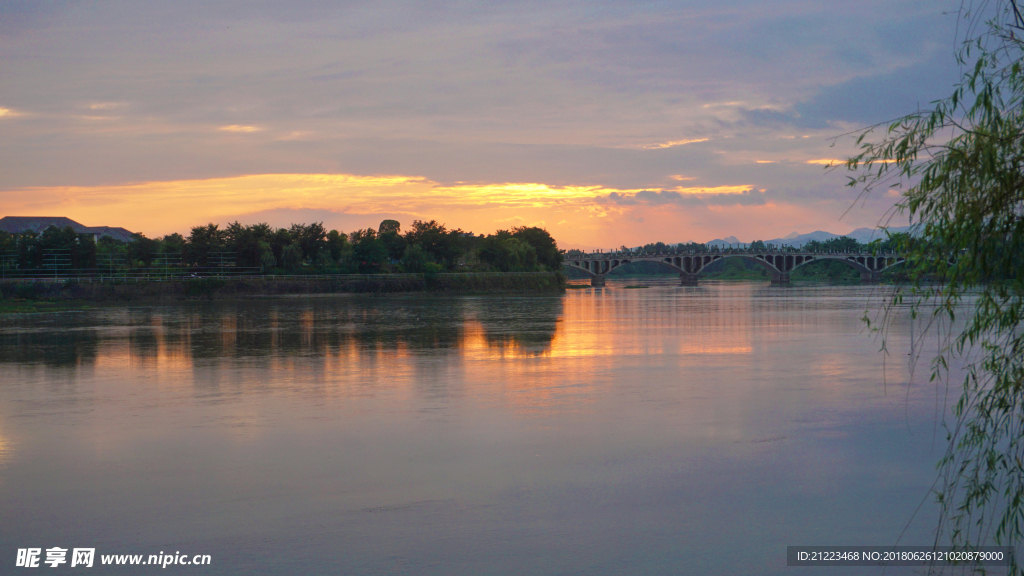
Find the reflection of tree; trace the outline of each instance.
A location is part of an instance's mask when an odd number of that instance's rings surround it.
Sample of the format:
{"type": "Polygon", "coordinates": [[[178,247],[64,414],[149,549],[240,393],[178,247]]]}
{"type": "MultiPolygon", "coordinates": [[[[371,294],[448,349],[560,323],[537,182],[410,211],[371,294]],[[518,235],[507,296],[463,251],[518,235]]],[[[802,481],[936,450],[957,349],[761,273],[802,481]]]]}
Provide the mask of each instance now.
{"type": "Polygon", "coordinates": [[[159,352],[157,331],[161,318],[150,310],[131,310],[129,314],[129,325],[137,327],[129,330],[127,336],[130,353],[132,357],[149,361],[156,359],[159,352]]]}
{"type": "Polygon", "coordinates": [[[562,298],[537,297],[501,299],[501,305],[491,305],[481,306],[474,311],[476,320],[482,325],[488,346],[498,348],[515,348],[528,354],[541,354],[550,348],[561,316],[563,303],[562,298]]]}
{"type": "Polygon", "coordinates": [[[194,358],[256,357],[274,355],[286,357],[336,355],[345,350],[372,351],[394,351],[403,348],[458,348],[463,332],[463,314],[458,300],[387,298],[345,299],[318,301],[303,305],[273,303],[253,306],[236,306],[218,305],[202,311],[193,311],[184,319],[166,322],[168,336],[187,342],[190,355],[194,358]]]}
{"type": "Polygon", "coordinates": [[[0,363],[39,364],[55,367],[62,367],[95,364],[101,337],[97,330],[85,329],[69,318],[62,318],[59,326],[51,321],[42,321],[45,325],[39,326],[40,318],[31,317],[19,321],[0,332],[0,363]]]}
{"type": "Polygon", "coordinates": [[[130,357],[151,363],[162,355],[214,362],[233,358],[313,357],[444,350],[457,352],[466,340],[466,320],[477,319],[483,327],[487,344],[496,347],[513,347],[539,354],[550,346],[562,308],[561,299],[540,297],[467,299],[424,296],[405,297],[395,296],[386,298],[364,297],[330,299],[307,302],[251,302],[206,304],[177,308],[172,307],[86,312],[61,320],[61,325],[40,329],[41,317],[21,319],[0,334],[0,362],[21,363],[43,363],[54,366],[92,364],[104,350],[128,350],[130,357]]]}

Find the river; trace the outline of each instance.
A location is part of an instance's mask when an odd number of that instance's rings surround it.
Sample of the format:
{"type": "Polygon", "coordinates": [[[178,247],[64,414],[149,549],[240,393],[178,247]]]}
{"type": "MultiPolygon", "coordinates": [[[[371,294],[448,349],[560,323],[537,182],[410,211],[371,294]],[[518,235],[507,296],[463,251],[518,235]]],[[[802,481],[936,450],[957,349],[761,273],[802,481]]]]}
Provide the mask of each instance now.
{"type": "MultiPolygon", "coordinates": [[[[894,323],[885,357],[860,318],[878,306],[884,287],[814,285],[781,288],[755,283],[711,283],[686,288],[656,279],[611,280],[607,288],[570,290],[563,296],[359,296],[119,307],[0,317],[0,564],[11,571],[20,548],[96,548],[94,568],[62,566],[52,573],[143,574],[832,574],[830,569],[786,568],[786,545],[932,545],[937,513],[929,492],[943,448],[944,389],[928,382],[927,365],[908,378],[909,324],[894,323]],[[210,555],[208,566],[100,566],[100,555],[210,555]]],[[[845,568],[843,574],[882,574],[878,568],[845,568]]]]}

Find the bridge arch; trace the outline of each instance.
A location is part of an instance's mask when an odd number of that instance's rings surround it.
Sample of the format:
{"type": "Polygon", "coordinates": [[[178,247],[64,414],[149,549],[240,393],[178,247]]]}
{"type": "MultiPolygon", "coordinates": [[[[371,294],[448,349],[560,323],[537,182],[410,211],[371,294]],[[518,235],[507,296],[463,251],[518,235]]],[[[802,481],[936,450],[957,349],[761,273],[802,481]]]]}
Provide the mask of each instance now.
{"type": "Polygon", "coordinates": [[[665,255],[632,257],[628,256],[617,257],[613,255],[605,256],[596,255],[566,261],[562,264],[582,271],[591,277],[591,283],[595,286],[604,286],[604,276],[624,265],[636,262],[652,262],[657,263],[679,272],[682,284],[687,285],[696,285],[697,279],[697,274],[712,262],[722,259],[723,255],[719,254],[671,254],[665,255]]]}
{"type": "Polygon", "coordinates": [[[736,254],[734,255],[727,255],[722,259],[737,258],[746,261],[755,263],[766,269],[769,272],[774,274],[781,271],[771,262],[765,259],[757,257],[753,255],[736,254]]]}
{"type": "Polygon", "coordinates": [[[811,260],[807,260],[794,266],[793,269],[813,262],[824,261],[838,261],[862,274],[862,279],[868,280],[869,275],[872,280],[877,280],[881,272],[889,268],[903,264],[906,260],[902,257],[865,254],[842,255],[820,255],[811,260]]]}

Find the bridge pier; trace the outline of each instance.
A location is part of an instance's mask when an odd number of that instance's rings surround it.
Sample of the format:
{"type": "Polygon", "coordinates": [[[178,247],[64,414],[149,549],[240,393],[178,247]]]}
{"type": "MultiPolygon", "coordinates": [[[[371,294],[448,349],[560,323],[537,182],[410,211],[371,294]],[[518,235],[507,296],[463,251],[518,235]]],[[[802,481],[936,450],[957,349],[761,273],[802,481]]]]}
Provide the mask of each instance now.
{"type": "Polygon", "coordinates": [[[605,287],[605,274],[596,274],[591,279],[591,287],[605,287]]]}
{"type": "Polygon", "coordinates": [[[790,285],[790,272],[772,272],[772,276],[771,285],[790,285]]]}
{"type": "Polygon", "coordinates": [[[880,282],[880,272],[861,272],[861,284],[875,284],[880,282]]]}
{"type": "Polygon", "coordinates": [[[680,286],[698,286],[698,278],[696,274],[680,273],[680,286]]]}

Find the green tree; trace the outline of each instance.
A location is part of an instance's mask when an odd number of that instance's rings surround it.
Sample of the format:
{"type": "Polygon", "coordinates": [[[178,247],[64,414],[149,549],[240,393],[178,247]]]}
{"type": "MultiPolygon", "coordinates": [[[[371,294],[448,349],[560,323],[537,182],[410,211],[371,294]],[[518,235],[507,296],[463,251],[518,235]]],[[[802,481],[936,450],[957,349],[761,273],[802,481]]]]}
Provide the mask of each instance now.
{"type": "Polygon", "coordinates": [[[680,243],[676,246],[677,250],[683,251],[702,252],[708,252],[708,245],[691,242],[687,244],[680,243]]]}
{"type": "Polygon", "coordinates": [[[847,236],[843,236],[821,241],[813,240],[808,242],[803,246],[803,250],[814,252],[839,253],[853,253],[866,251],[867,247],[861,244],[856,240],[847,236]]]}
{"type": "Polygon", "coordinates": [[[258,261],[260,269],[262,273],[271,273],[277,264],[277,260],[269,243],[265,241],[260,241],[258,244],[259,257],[258,261]]]}
{"type": "Polygon", "coordinates": [[[323,274],[331,271],[331,269],[335,267],[335,262],[332,260],[330,250],[327,248],[323,248],[318,252],[314,262],[314,266],[317,272],[318,273],[323,274]]]}
{"type": "Polygon", "coordinates": [[[448,231],[444,225],[432,220],[427,222],[417,220],[413,222],[412,229],[404,235],[408,244],[418,244],[426,251],[431,254],[433,260],[448,269],[453,269],[465,251],[462,245],[463,234],[462,230],[448,231]]]}
{"type": "Polygon", "coordinates": [[[553,237],[544,229],[537,227],[518,227],[513,229],[513,237],[529,244],[535,251],[537,262],[547,270],[557,270],[561,267],[562,256],[553,237]]]}
{"type": "Polygon", "coordinates": [[[401,259],[402,268],[405,272],[416,273],[426,272],[429,264],[433,263],[430,256],[419,244],[408,244],[401,259]]]}
{"type": "Polygon", "coordinates": [[[39,235],[32,231],[25,231],[17,235],[18,259],[18,266],[22,269],[38,269],[42,268],[42,252],[39,243],[39,235]]]}
{"type": "Polygon", "coordinates": [[[262,224],[251,226],[243,226],[237,221],[228,225],[224,231],[225,250],[234,253],[236,266],[252,268],[260,265],[259,243],[265,237],[259,232],[269,230],[269,226],[262,224]]]}
{"type": "Polygon", "coordinates": [[[164,236],[160,241],[160,251],[167,253],[172,253],[181,254],[183,253],[186,242],[185,238],[179,233],[174,233],[164,236]]]}
{"type": "Polygon", "coordinates": [[[400,224],[397,220],[388,219],[381,222],[378,229],[378,234],[382,235],[388,233],[393,233],[397,234],[400,233],[400,224]]]}
{"type": "MultiPolygon", "coordinates": [[[[283,265],[284,259],[284,249],[290,245],[294,240],[290,231],[284,228],[278,228],[270,235],[267,241],[270,245],[274,255],[278,262],[283,265]]],[[[300,261],[301,259],[301,247],[300,249],[300,261]]]]}
{"type": "MultiPolygon", "coordinates": [[[[946,321],[940,324],[951,327],[966,307],[970,311],[961,327],[951,332],[932,364],[933,378],[945,378],[954,362],[963,362],[966,374],[948,431],[948,448],[939,465],[942,472],[936,491],[943,512],[940,530],[957,547],[984,545],[989,534],[998,543],[1018,546],[1024,535],[1024,365],[1024,230],[1024,71],[1022,65],[1024,46],[1018,31],[1024,26],[1016,1],[967,2],[963,5],[961,16],[969,20],[965,29],[982,31],[965,41],[957,57],[966,72],[949,98],[933,103],[933,107],[863,132],[858,139],[862,152],[846,161],[847,168],[857,172],[849,183],[867,192],[908,184],[896,209],[916,221],[914,237],[902,243],[908,254],[907,283],[896,290],[875,327],[883,330],[904,305],[913,318],[927,312],[946,321]],[[975,10],[995,9],[994,18],[979,29],[975,10]]],[[[1022,573],[1018,564],[1011,573],[1022,573]]]]}
{"type": "Polygon", "coordinates": [[[92,235],[76,233],[70,226],[59,228],[51,226],[44,230],[35,240],[36,246],[40,253],[40,263],[46,267],[69,268],[80,270],[94,268],[96,260],[96,246],[92,235]]]}
{"type": "Polygon", "coordinates": [[[400,223],[395,220],[385,220],[381,222],[378,231],[378,237],[384,245],[388,252],[390,260],[400,260],[403,256],[405,252],[407,244],[406,240],[400,234],[400,223]]]}
{"type": "Polygon", "coordinates": [[[352,258],[359,273],[378,273],[382,271],[389,258],[388,252],[384,244],[378,236],[376,230],[368,228],[361,230],[357,230],[350,234],[352,241],[352,258]]]}
{"type": "MultiPolygon", "coordinates": [[[[129,266],[136,266],[149,267],[152,261],[153,255],[159,251],[160,242],[156,240],[148,238],[139,232],[132,235],[132,240],[127,247],[127,254],[129,261],[129,266]]],[[[101,241],[101,244],[108,245],[108,243],[101,241]]]]}
{"type": "Polygon", "coordinates": [[[215,224],[210,224],[193,228],[185,246],[184,259],[190,264],[202,267],[209,265],[210,253],[224,250],[225,233],[215,224]]]}
{"type": "Polygon", "coordinates": [[[908,233],[896,233],[888,234],[884,240],[879,240],[877,243],[873,242],[871,246],[874,251],[881,253],[902,253],[907,251],[912,238],[908,233]]]}
{"type": "Polygon", "coordinates": [[[280,263],[285,270],[290,273],[297,273],[301,271],[302,261],[302,249],[297,241],[293,241],[292,243],[282,248],[280,263]]]}
{"type": "Polygon", "coordinates": [[[486,237],[481,243],[479,250],[480,261],[497,270],[505,272],[522,271],[535,271],[538,266],[537,250],[526,241],[516,237],[507,231],[499,231],[495,234],[486,237]]]}
{"type": "Polygon", "coordinates": [[[290,231],[292,238],[300,245],[302,252],[302,260],[312,262],[320,250],[327,247],[327,231],[322,224],[322,222],[315,222],[308,225],[300,224],[292,224],[290,231]]]}
{"type": "Polygon", "coordinates": [[[336,230],[331,230],[327,235],[327,245],[331,255],[332,260],[339,263],[351,249],[347,235],[336,230]]]}
{"type": "MultiPolygon", "coordinates": [[[[110,254],[126,253],[128,245],[129,244],[108,236],[102,236],[97,241],[97,249],[98,253],[112,253],[110,254]]],[[[152,240],[158,245],[159,245],[159,240],[152,240]]],[[[144,237],[144,235],[138,234],[138,236],[144,237]]]]}
{"type": "Polygon", "coordinates": [[[377,238],[377,231],[372,228],[367,228],[365,229],[358,229],[349,234],[349,241],[354,245],[364,241],[365,240],[372,240],[377,238]]]}
{"type": "Polygon", "coordinates": [[[4,271],[16,269],[18,265],[17,251],[18,247],[16,235],[0,230],[0,266],[4,271]]]}

